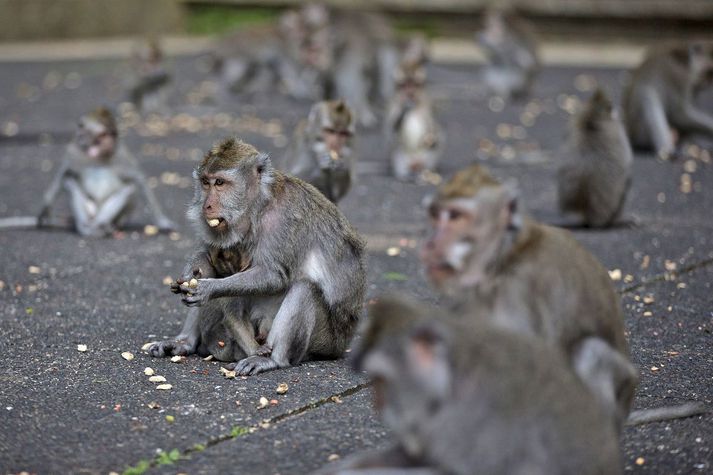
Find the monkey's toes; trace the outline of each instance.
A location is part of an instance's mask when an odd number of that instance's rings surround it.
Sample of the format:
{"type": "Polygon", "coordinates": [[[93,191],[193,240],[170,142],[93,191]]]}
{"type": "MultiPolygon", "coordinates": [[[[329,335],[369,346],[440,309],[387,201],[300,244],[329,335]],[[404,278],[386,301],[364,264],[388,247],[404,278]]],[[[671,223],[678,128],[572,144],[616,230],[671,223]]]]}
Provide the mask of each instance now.
{"type": "Polygon", "coordinates": [[[277,363],[270,358],[262,356],[252,356],[242,360],[235,364],[234,371],[240,376],[254,375],[277,368],[277,363]]]}

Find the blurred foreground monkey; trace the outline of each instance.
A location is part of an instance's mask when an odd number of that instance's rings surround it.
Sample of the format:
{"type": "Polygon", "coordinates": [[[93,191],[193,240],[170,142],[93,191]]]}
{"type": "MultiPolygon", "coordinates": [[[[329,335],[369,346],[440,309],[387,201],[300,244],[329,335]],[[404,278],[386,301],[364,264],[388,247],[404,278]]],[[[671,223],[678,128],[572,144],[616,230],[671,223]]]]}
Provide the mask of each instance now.
{"type": "Polygon", "coordinates": [[[142,111],[160,112],[165,106],[165,97],[168,85],[171,81],[171,76],[166,70],[163,63],[163,53],[157,39],[150,39],[139,45],[132,51],[132,64],[136,81],[130,90],[130,100],[142,111]]]}
{"type": "Polygon", "coordinates": [[[426,71],[423,61],[426,52],[419,53],[417,47],[411,47],[406,50],[404,58],[394,72],[395,94],[390,103],[385,124],[387,136],[391,146],[391,161],[394,174],[398,179],[405,180],[416,178],[424,171],[434,171],[442,153],[444,145],[444,135],[435,118],[431,102],[425,89],[426,71]]]}
{"type": "MultiPolygon", "coordinates": [[[[191,309],[182,331],[175,339],[153,344],[148,351],[153,356],[186,355],[213,349],[218,342],[203,339],[215,336],[204,327],[218,320],[222,326],[218,334],[235,327],[243,332],[249,320],[257,320],[259,327],[266,335],[266,342],[258,348],[248,348],[246,357],[229,366],[239,374],[248,375],[297,364],[308,358],[335,358],[342,355],[351,339],[360,316],[365,292],[364,243],[339,210],[311,185],[274,169],[267,155],[236,139],[226,139],[212,147],[194,173],[195,194],[187,212],[199,235],[201,243],[195,255],[189,259],[181,278],[172,288],[191,309]],[[252,308],[241,314],[231,314],[231,304],[242,308],[244,301],[259,302],[258,316],[254,317],[252,308]],[[276,305],[272,316],[268,309],[276,305]],[[220,272],[211,271],[218,264],[220,272]]],[[[230,335],[240,346],[246,343],[234,330],[230,335]]]]}
{"type": "Polygon", "coordinates": [[[380,299],[371,309],[359,346],[352,355],[355,370],[364,371],[373,379],[375,405],[384,423],[394,433],[395,444],[388,449],[358,455],[339,464],[325,467],[321,473],[340,474],[478,474],[489,475],[512,474],[621,474],[618,438],[613,420],[605,415],[593,396],[573,373],[560,352],[538,339],[529,337],[488,324],[448,318],[422,305],[393,299],[380,299]]]}
{"type": "MultiPolygon", "coordinates": [[[[510,186],[500,184],[477,164],[459,172],[440,187],[429,207],[433,231],[421,250],[421,258],[431,283],[452,298],[456,312],[470,314],[476,320],[488,321],[498,326],[541,338],[551,346],[564,351],[575,372],[592,392],[620,428],[627,419],[639,375],[630,361],[620,302],[607,271],[596,258],[578,243],[568,231],[534,222],[520,211],[516,194],[510,186]]],[[[706,410],[699,404],[694,403],[658,411],[659,420],[694,415],[706,410]]],[[[653,420],[652,410],[633,412],[628,421],[634,423],[653,420]]]]}
{"type": "Polygon", "coordinates": [[[632,151],[623,125],[610,100],[602,90],[598,89],[582,110],[572,120],[568,141],[563,153],[563,163],[557,174],[560,211],[565,212],[574,212],[580,214],[584,225],[594,227],[610,226],[620,215],[631,182],[632,151]]]}
{"type": "Polygon", "coordinates": [[[351,109],[341,100],[335,101],[323,101],[316,104],[311,108],[308,118],[297,126],[287,160],[291,173],[313,185],[331,201],[336,203],[344,197],[351,187],[356,157],[354,150],[355,121],[351,109]]]}
{"type": "Polygon", "coordinates": [[[641,65],[633,72],[624,94],[623,103],[626,125],[632,144],[636,147],[652,149],[659,158],[667,159],[675,156],[676,146],[671,128],[675,129],[679,137],[689,134],[702,134],[713,138],[713,117],[696,108],[693,103],[696,94],[713,83],[713,42],[695,42],[687,44],[669,46],[651,50],[641,65]]]}
{"type": "Polygon", "coordinates": [[[531,93],[535,77],[539,70],[539,60],[537,50],[537,40],[532,27],[528,22],[512,13],[507,13],[498,9],[488,9],[485,14],[483,30],[476,35],[477,42],[483,49],[489,63],[485,66],[482,78],[489,90],[495,94],[507,98],[517,98],[524,97],[531,93]]]}
{"type": "Polygon", "coordinates": [[[159,229],[166,231],[175,229],[175,224],[165,216],[138,165],[137,161],[120,141],[115,120],[111,112],[104,108],[100,108],[80,118],[75,138],[68,148],[56,174],[45,194],[43,207],[38,217],[38,224],[41,226],[50,221],[50,211],[57,195],[63,187],[69,193],[75,228],[82,236],[106,236],[117,230],[130,212],[134,203],[136,191],[140,189],[148,204],[159,229]]]}

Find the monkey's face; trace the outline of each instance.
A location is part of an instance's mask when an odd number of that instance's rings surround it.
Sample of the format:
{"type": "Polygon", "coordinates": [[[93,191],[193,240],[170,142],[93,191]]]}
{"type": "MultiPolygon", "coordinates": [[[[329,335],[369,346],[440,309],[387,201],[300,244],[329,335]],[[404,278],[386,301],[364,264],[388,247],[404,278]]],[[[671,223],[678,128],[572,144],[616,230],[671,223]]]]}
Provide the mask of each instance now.
{"type": "Polygon", "coordinates": [[[114,155],[117,143],[117,139],[114,133],[110,131],[101,123],[91,118],[84,118],[80,119],[75,140],[79,148],[90,158],[94,160],[107,160],[114,155]]]}
{"type": "Polygon", "coordinates": [[[362,357],[358,369],[365,371],[370,375],[373,381],[375,405],[385,424],[395,432],[407,450],[412,455],[419,455],[423,449],[421,433],[427,430],[429,421],[440,411],[451,392],[451,373],[446,346],[440,337],[428,327],[412,329],[400,335],[392,335],[382,338],[382,342],[365,353],[362,357]]]}
{"type": "Polygon", "coordinates": [[[503,243],[511,216],[502,189],[491,187],[479,191],[474,198],[459,198],[434,202],[429,208],[432,230],[419,255],[429,279],[436,288],[449,294],[455,293],[461,288],[475,285],[483,280],[488,269],[498,256],[498,251],[503,243]]]}
{"type": "Polygon", "coordinates": [[[341,169],[348,168],[351,154],[351,148],[352,134],[350,130],[342,128],[324,127],[321,132],[318,139],[315,143],[315,150],[320,168],[325,169],[341,169]]]}

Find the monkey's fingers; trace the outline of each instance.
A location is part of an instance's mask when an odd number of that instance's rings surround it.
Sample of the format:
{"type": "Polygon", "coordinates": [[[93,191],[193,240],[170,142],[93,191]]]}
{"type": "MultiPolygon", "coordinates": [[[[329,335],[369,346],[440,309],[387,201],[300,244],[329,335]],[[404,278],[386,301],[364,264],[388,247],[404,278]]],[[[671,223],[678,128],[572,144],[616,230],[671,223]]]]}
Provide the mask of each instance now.
{"type": "Polygon", "coordinates": [[[269,357],[259,356],[255,355],[244,359],[235,364],[234,370],[236,374],[241,376],[254,375],[277,368],[278,366],[276,362],[269,357]]]}

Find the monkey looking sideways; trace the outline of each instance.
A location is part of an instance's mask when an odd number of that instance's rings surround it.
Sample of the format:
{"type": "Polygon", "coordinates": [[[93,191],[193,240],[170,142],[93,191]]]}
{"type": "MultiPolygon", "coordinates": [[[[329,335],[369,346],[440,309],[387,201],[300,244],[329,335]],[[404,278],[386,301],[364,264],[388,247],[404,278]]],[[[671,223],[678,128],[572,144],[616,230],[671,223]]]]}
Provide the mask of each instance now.
{"type": "Polygon", "coordinates": [[[176,229],[174,223],[164,215],[159,204],[140,169],[136,160],[120,141],[115,120],[111,112],[104,108],[100,108],[80,118],[74,141],[68,146],[63,160],[44,197],[42,209],[38,217],[38,227],[51,222],[50,211],[57,195],[63,187],[69,194],[75,229],[83,236],[106,236],[117,230],[131,210],[134,203],[136,191],[140,189],[148,204],[159,229],[165,231],[176,229]]]}
{"type": "Polygon", "coordinates": [[[602,90],[598,89],[580,112],[573,118],[567,143],[563,156],[563,163],[558,172],[557,178],[560,210],[564,212],[572,212],[580,214],[584,225],[594,227],[603,227],[611,225],[620,214],[631,182],[632,152],[623,124],[619,118],[610,100],[602,90]]]}
{"type": "Polygon", "coordinates": [[[351,187],[356,157],[354,149],[355,119],[351,110],[343,100],[317,102],[311,109],[306,121],[298,124],[286,161],[291,173],[313,185],[331,201],[336,203],[344,197],[351,187]]]}
{"type": "Polygon", "coordinates": [[[675,129],[679,137],[693,133],[701,134],[713,139],[713,117],[695,107],[693,101],[699,92],[713,83],[713,42],[692,42],[692,43],[661,47],[651,50],[643,62],[632,74],[628,85],[624,92],[623,103],[626,127],[632,144],[636,147],[653,149],[658,158],[667,159],[676,156],[676,143],[671,129],[675,129]]]}
{"type": "Polygon", "coordinates": [[[607,271],[594,256],[578,243],[568,231],[534,222],[520,211],[516,194],[512,188],[496,181],[481,166],[475,165],[457,173],[452,179],[441,186],[429,207],[433,231],[421,250],[421,259],[431,283],[451,298],[457,313],[470,314],[474,320],[487,320],[498,326],[544,339],[550,346],[564,351],[575,372],[590,389],[620,427],[627,418],[638,380],[637,371],[630,361],[620,301],[607,271]]]}
{"type": "MultiPolygon", "coordinates": [[[[363,256],[365,244],[339,210],[311,185],[274,169],[268,156],[242,141],[231,138],[214,145],[194,172],[195,188],[194,198],[188,209],[188,216],[196,228],[201,244],[195,255],[190,258],[183,275],[173,288],[182,294],[182,300],[191,310],[180,335],[174,339],[153,344],[149,349],[151,356],[187,355],[212,342],[200,341],[204,323],[202,312],[221,299],[258,299],[284,295],[267,325],[263,320],[261,327],[267,331],[266,343],[230,367],[243,376],[297,364],[308,358],[336,358],[343,354],[352,337],[361,313],[366,283],[363,256]],[[203,277],[201,268],[227,260],[231,265],[222,265],[222,274],[215,277],[203,277]],[[192,287],[179,285],[195,276],[192,287]]],[[[227,315],[227,319],[241,319],[235,315],[227,315]]]]}
{"type": "Polygon", "coordinates": [[[389,448],[357,455],[337,464],[324,467],[320,474],[421,474],[487,475],[512,474],[616,474],[622,472],[616,429],[612,420],[604,415],[594,397],[573,373],[560,353],[540,340],[499,328],[485,322],[476,323],[440,315],[418,303],[385,298],[373,305],[359,344],[352,354],[354,369],[366,372],[373,380],[375,406],[385,424],[393,434],[396,442],[389,448]]]}

